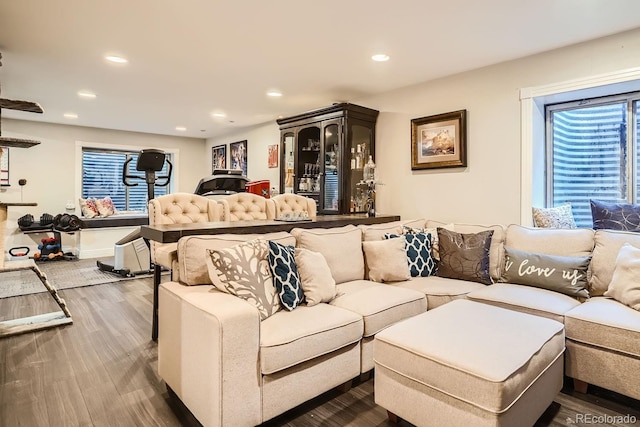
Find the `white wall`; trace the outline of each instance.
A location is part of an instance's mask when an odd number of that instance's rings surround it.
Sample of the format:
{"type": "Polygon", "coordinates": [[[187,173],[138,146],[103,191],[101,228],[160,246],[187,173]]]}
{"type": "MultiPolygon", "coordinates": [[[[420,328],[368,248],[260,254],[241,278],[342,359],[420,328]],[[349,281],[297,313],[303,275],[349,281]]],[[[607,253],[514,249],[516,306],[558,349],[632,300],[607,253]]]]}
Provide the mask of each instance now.
{"type": "MultiPolygon", "coordinates": [[[[175,167],[177,187],[173,191],[192,192],[201,178],[209,173],[202,155],[206,142],[202,139],[173,137],[159,135],[44,123],[21,120],[14,120],[3,118],[2,123],[2,135],[39,140],[41,144],[28,149],[10,148],[10,187],[1,189],[0,198],[3,202],[21,202],[20,188],[17,181],[23,178],[27,180],[27,184],[23,189],[25,202],[38,202],[38,207],[10,207],[6,249],[27,244],[34,251],[41,238],[47,236],[39,234],[24,235],[17,227],[17,219],[25,214],[31,213],[37,221],[44,212],[54,215],[65,212],[65,205],[68,200],[74,201],[77,207],[76,183],[81,180],[76,164],[76,141],[102,144],[178,150],[179,154],[179,164],[175,167]]],[[[113,248],[113,243],[128,233],[130,229],[124,228],[119,235],[112,236],[113,242],[105,242],[104,248],[113,248]]],[[[63,235],[63,244],[68,247],[75,245],[75,237],[63,235]]]]}
{"type": "MultiPolygon", "coordinates": [[[[376,151],[377,175],[386,185],[378,187],[377,208],[378,212],[399,214],[405,219],[423,217],[446,221],[510,224],[520,222],[520,109],[519,92],[521,88],[560,82],[640,66],[640,29],[431,81],[375,96],[349,101],[381,111],[376,130],[376,151]],[[410,119],[453,111],[467,109],[467,153],[468,167],[445,169],[412,171],[410,154],[411,136],[410,119]]],[[[279,140],[278,126],[274,123],[252,129],[249,133],[236,133],[232,139],[248,139],[250,148],[249,169],[252,179],[262,179],[257,173],[264,171],[251,169],[266,164],[266,145],[279,140]],[[254,152],[262,156],[257,165],[254,152]]],[[[207,140],[207,147],[226,142],[226,138],[207,140]]],[[[272,185],[277,182],[277,175],[273,174],[272,185]]]]}
{"type": "Polygon", "coordinates": [[[272,187],[279,189],[279,168],[269,168],[267,160],[269,145],[278,144],[280,136],[278,125],[274,122],[272,122],[242,130],[219,137],[206,139],[206,145],[208,164],[208,174],[211,174],[212,154],[211,147],[221,145],[227,144],[227,166],[229,162],[230,151],[229,144],[237,141],[247,140],[247,173],[248,177],[251,181],[264,180],[269,180],[272,187]]]}

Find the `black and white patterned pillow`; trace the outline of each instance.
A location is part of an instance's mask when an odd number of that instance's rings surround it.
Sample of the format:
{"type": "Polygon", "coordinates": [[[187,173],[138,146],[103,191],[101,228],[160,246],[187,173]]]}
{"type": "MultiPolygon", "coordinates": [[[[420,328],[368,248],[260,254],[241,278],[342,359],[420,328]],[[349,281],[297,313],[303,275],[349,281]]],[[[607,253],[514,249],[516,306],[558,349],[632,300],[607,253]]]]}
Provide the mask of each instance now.
{"type": "MultiPolygon", "coordinates": [[[[414,230],[410,233],[404,233],[405,243],[405,250],[410,271],[411,277],[425,277],[436,274],[436,263],[432,255],[431,246],[431,234],[422,232],[414,230]]],[[[385,238],[394,238],[400,236],[392,234],[385,234],[385,238]]]]}
{"type": "Polygon", "coordinates": [[[431,236],[427,233],[416,233],[414,234],[405,234],[406,241],[405,246],[411,274],[412,277],[427,277],[435,274],[436,270],[436,264],[431,252],[431,236]]]}
{"type": "Polygon", "coordinates": [[[292,246],[286,246],[276,242],[268,241],[269,246],[268,263],[273,276],[275,286],[281,303],[286,309],[290,311],[294,309],[304,301],[304,294],[301,282],[295,261],[295,248],[292,246]]]}

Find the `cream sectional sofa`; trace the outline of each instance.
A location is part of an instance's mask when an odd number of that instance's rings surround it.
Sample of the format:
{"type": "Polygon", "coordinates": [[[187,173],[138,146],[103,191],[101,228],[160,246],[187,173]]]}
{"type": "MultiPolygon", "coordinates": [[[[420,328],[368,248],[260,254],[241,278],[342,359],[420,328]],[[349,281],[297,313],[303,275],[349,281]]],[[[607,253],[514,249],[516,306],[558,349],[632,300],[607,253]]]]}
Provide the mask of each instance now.
{"type": "Polygon", "coordinates": [[[356,227],[350,226],[332,229],[295,229],[289,234],[194,236],[181,239],[178,244],[178,261],[172,281],[161,284],[159,295],[158,373],[204,426],[245,426],[258,425],[300,404],[373,368],[373,340],[376,333],[395,323],[460,298],[491,304],[558,320],[566,325],[566,348],[565,373],[574,379],[597,385],[640,399],[640,381],[636,380],[640,367],[640,312],[602,295],[611,279],[618,251],[626,241],[640,248],[640,234],[612,231],[534,229],[520,226],[449,224],[419,220],[356,227]],[[205,249],[222,249],[257,237],[310,249],[323,254],[337,284],[337,297],[329,303],[321,303],[312,307],[301,306],[291,311],[282,310],[262,321],[256,309],[243,300],[215,289],[208,276],[205,249]],[[473,233],[493,229],[489,260],[492,285],[432,276],[385,284],[370,281],[361,241],[382,239],[385,233],[401,233],[403,224],[435,232],[439,226],[461,233],[473,233]],[[504,245],[518,249],[554,255],[592,255],[589,284],[592,297],[584,303],[566,295],[544,289],[498,282],[504,269],[504,245]]]}

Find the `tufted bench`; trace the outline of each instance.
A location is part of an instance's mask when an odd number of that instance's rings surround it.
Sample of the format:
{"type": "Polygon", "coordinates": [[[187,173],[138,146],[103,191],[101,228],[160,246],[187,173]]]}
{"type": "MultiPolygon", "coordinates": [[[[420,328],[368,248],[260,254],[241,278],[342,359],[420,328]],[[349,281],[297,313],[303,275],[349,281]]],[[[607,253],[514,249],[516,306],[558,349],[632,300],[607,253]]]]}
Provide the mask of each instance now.
{"type": "Polygon", "coordinates": [[[551,403],[562,387],[565,343],[563,324],[553,320],[466,300],[456,300],[435,309],[393,325],[377,334],[374,341],[375,385],[375,402],[389,411],[391,420],[397,415],[419,426],[429,425],[482,426],[532,426],[551,403]]]}

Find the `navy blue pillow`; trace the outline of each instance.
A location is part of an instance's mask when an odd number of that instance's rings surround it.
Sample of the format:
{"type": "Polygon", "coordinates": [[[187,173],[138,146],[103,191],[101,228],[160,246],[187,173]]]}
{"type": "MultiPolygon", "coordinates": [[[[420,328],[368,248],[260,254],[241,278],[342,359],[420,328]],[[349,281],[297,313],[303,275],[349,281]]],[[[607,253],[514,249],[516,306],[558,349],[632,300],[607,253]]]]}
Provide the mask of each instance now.
{"type": "Polygon", "coordinates": [[[640,204],[616,203],[610,203],[601,201],[591,200],[590,201],[594,229],[608,229],[640,232],[640,204]]]}
{"type": "Polygon", "coordinates": [[[295,248],[292,246],[286,246],[272,241],[268,241],[269,247],[268,262],[281,303],[286,309],[290,311],[294,309],[304,301],[304,293],[302,287],[301,282],[295,261],[295,248]]]}
{"type": "MultiPolygon", "coordinates": [[[[425,277],[436,274],[436,264],[431,252],[431,236],[429,233],[419,232],[411,234],[404,234],[405,242],[405,249],[409,266],[411,277],[425,277]]],[[[394,238],[400,236],[393,234],[385,234],[385,238],[394,238]]]]}

